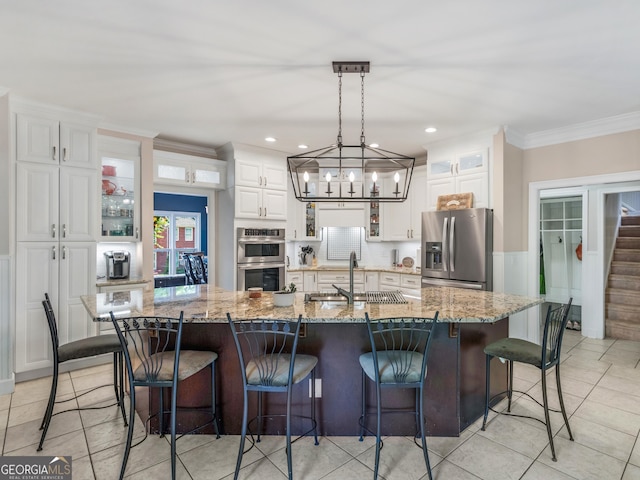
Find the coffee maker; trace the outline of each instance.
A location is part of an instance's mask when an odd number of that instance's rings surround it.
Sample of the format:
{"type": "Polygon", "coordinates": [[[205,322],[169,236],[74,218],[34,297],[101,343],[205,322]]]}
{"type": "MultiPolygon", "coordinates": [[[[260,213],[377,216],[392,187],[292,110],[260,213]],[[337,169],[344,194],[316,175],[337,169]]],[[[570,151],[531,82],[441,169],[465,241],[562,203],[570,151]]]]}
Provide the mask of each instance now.
{"type": "Polygon", "coordinates": [[[106,261],[106,272],[108,280],[117,279],[126,279],[129,277],[130,261],[130,253],[122,251],[110,251],[104,253],[106,261]]]}

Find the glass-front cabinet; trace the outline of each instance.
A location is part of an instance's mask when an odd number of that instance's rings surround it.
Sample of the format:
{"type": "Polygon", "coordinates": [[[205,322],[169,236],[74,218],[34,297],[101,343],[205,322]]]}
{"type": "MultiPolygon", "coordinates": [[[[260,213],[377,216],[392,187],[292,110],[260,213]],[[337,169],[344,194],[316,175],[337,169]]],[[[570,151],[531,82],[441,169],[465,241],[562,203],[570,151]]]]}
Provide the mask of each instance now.
{"type": "Polygon", "coordinates": [[[380,191],[380,184],[373,184],[369,190],[369,195],[370,199],[367,205],[368,206],[367,229],[367,240],[372,241],[381,240],[381,210],[379,201],[380,191]]]}
{"type": "Polygon", "coordinates": [[[99,154],[101,162],[101,236],[103,240],[114,241],[137,241],[141,240],[140,228],[139,175],[140,158],[139,153],[139,143],[118,139],[111,139],[101,144],[99,154]],[[123,144],[118,142],[128,142],[123,144]]]}

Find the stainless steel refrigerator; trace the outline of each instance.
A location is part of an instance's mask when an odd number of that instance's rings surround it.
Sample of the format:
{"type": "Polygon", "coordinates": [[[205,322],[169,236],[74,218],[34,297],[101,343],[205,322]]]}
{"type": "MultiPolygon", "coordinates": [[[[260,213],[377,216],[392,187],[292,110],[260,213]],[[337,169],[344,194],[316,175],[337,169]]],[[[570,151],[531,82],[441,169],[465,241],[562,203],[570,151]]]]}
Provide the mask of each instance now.
{"type": "Polygon", "coordinates": [[[461,210],[422,212],[422,257],[421,262],[422,286],[443,285],[492,291],[493,210],[487,209],[459,209],[461,210]]]}

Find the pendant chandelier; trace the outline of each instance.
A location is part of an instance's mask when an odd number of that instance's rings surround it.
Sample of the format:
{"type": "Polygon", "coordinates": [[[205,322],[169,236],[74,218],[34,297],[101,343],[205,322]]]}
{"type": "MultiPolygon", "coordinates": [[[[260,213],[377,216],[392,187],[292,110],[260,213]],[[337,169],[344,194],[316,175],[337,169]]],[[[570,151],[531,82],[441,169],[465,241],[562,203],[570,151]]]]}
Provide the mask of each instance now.
{"type": "Polygon", "coordinates": [[[411,179],[415,162],[414,158],[366,145],[364,129],[364,77],[370,70],[370,62],[333,62],[333,71],[339,75],[338,129],[337,142],[327,147],[288,157],[287,162],[295,196],[299,200],[305,202],[366,202],[370,201],[389,202],[401,202],[407,199],[411,179]],[[359,73],[361,80],[361,132],[359,145],[343,145],[342,140],[342,73],[359,73]]]}

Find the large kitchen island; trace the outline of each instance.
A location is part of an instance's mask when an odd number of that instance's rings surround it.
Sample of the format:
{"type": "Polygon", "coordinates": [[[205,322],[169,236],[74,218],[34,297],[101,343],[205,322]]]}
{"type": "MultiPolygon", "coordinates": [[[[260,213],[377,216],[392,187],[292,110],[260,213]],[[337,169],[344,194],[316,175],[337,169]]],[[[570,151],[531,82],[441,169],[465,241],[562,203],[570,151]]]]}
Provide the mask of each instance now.
{"type": "MultiPolygon", "coordinates": [[[[326,435],[359,435],[360,395],[362,378],[358,358],[360,354],[370,349],[364,315],[366,311],[372,319],[398,317],[432,317],[439,312],[429,357],[426,394],[424,400],[429,435],[457,436],[483,413],[485,385],[485,365],[483,349],[486,344],[508,335],[508,316],[543,303],[543,299],[506,294],[445,287],[422,288],[420,298],[407,298],[407,304],[305,302],[304,293],[297,293],[292,307],[274,307],[271,293],[263,292],[262,297],[250,299],[247,292],[234,292],[207,285],[187,286],[95,294],[83,297],[86,308],[96,321],[107,321],[111,310],[118,316],[177,316],[184,310],[183,348],[215,350],[218,354],[218,408],[225,433],[239,433],[241,423],[242,391],[238,359],[226,315],[228,311],[233,318],[277,318],[296,319],[302,314],[303,325],[298,352],[318,356],[316,377],[321,380],[321,397],[317,399],[319,433],[326,435]]],[[[210,396],[209,375],[205,371],[180,385],[178,402],[182,406],[205,406],[210,396]]],[[[410,415],[393,415],[382,425],[385,435],[411,435],[415,433],[415,419],[410,415]]],[[[413,406],[414,391],[383,394],[385,405],[400,409],[413,406]]],[[[506,366],[500,362],[492,362],[492,394],[506,389],[506,366]]],[[[302,413],[309,410],[309,389],[307,385],[297,385],[294,392],[294,407],[302,413]]],[[[197,421],[186,413],[179,422],[183,431],[197,421]]],[[[284,401],[272,395],[267,408],[277,410],[284,401]]],[[[369,389],[369,405],[374,406],[373,389],[369,389]]]]}

